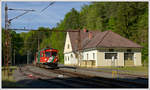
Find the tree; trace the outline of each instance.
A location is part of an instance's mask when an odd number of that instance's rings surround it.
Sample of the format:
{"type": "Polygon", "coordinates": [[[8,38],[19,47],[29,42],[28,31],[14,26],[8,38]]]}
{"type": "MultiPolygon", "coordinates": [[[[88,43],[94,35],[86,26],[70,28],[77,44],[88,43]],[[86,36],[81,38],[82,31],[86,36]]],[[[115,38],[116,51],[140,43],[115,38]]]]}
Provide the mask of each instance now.
{"type": "MultiPolygon", "coordinates": [[[[41,31],[40,32],[32,31],[30,31],[26,33],[20,33],[12,32],[12,39],[14,47],[13,48],[17,49],[17,50],[22,60],[26,54],[27,49],[28,50],[32,51],[33,56],[38,49],[38,36],[40,36],[39,38],[40,44],[40,48],[44,48],[48,46],[55,48],[59,50],[60,57],[60,61],[63,62],[63,52],[65,40],[66,33],[58,32],[49,32],[49,30],[60,30],[77,29],[81,29],[85,28],[91,30],[101,30],[99,31],[111,30],[116,33],[120,34],[120,35],[129,39],[143,46],[142,53],[142,57],[143,61],[147,61],[148,63],[148,2],[93,2],[89,5],[83,5],[80,11],[78,11],[73,8],[65,15],[64,19],[57,23],[57,26],[52,29],[41,27],[37,29],[41,31]],[[24,42],[21,44],[15,42],[19,42],[19,41],[24,42]],[[27,42],[31,42],[30,44],[27,42]]],[[[2,49],[4,49],[4,40],[5,36],[4,34],[4,30],[2,30],[2,49]]]]}
{"type": "Polygon", "coordinates": [[[71,29],[78,29],[80,26],[79,18],[79,14],[78,11],[73,8],[72,7],[71,11],[66,14],[64,20],[64,26],[65,24],[64,30],[71,29]]]}

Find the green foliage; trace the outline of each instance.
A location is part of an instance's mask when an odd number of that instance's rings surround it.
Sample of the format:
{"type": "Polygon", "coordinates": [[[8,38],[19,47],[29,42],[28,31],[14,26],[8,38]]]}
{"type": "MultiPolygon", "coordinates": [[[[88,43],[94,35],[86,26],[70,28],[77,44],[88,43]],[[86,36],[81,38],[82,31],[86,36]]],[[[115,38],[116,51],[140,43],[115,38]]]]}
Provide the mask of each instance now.
{"type": "Polygon", "coordinates": [[[79,18],[79,14],[78,11],[73,8],[72,7],[71,11],[66,14],[64,20],[60,22],[62,23],[58,24],[58,29],[59,27],[62,31],[63,28],[63,30],[72,29],[78,29],[80,26],[79,18]]]}
{"type": "MultiPolygon", "coordinates": [[[[47,43],[48,44],[53,48],[55,48],[59,50],[59,57],[60,63],[63,63],[64,57],[63,51],[64,51],[65,38],[66,34],[65,32],[52,32],[52,33],[51,37],[49,37],[43,41],[44,42],[40,45],[43,46],[47,43]]],[[[66,14],[64,20],[60,21],[60,23],[58,23],[56,28],[52,29],[55,30],[63,30],[74,29],[78,29],[80,28],[79,15],[78,11],[77,11],[73,8],[72,7],[71,11],[66,14]]]]}
{"type": "MultiPolygon", "coordinates": [[[[78,28],[83,29],[81,28],[85,28],[91,30],[98,30],[103,31],[108,30],[112,30],[112,31],[117,33],[124,37],[129,39],[139,44],[144,47],[142,50],[142,60],[144,61],[148,61],[148,3],[146,2],[94,2],[89,5],[83,5],[80,12],[79,13],[79,23],[73,21],[73,24],[69,22],[72,21],[73,20],[69,17],[74,17],[75,19],[75,12],[73,15],[73,9],[72,11],[67,13],[63,21],[62,19],[61,21],[56,28],[61,29],[67,30],[68,29],[75,29],[74,27],[75,23],[80,25],[78,28]],[[69,23],[66,23],[67,20],[69,23]]],[[[77,14],[75,20],[78,20],[77,14]]]]}
{"type": "Polygon", "coordinates": [[[51,42],[51,47],[55,48],[59,50],[59,58],[60,62],[63,62],[64,57],[63,53],[64,45],[65,37],[65,33],[59,32],[60,33],[56,32],[58,33],[54,32],[53,32],[50,40],[51,42]]]}
{"type": "MultiPolygon", "coordinates": [[[[64,19],[59,22],[56,27],[51,30],[60,30],[77,29],[81,29],[85,28],[89,30],[101,30],[99,31],[111,30],[125,37],[143,46],[142,53],[142,58],[143,62],[148,62],[148,2],[93,2],[89,5],[83,5],[80,11],[78,11],[73,8],[65,15],[64,19]]],[[[59,50],[60,58],[60,62],[63,62],[63,52],[65,40],[66,33],[60,32],[50,32],[51,29],[42,27],[37,28],[41,31],[40,32],[36,32],[32,31],[26,33],[22,33],[18,34],[15,32],[11,32],[12,34],[13,46],[17,51],[17,53],[23,56],[26,55],[26,50],[30,50],[34,56],[35,53],[38,49],[38,40],[39,38],[40,50],[41,48],[50,47],[55,48],[59,50]],[[14,43],[16,42],[20,42],[20,41],[24,43],[14,43]],[[28,42],[33,42],[29,44],[28,42]]],[[[2,48],[4,45],[4,40],[5,36],[4,34],[4,30],[2,30],[2,48]]]]}
{"type": "Polygon", "coordinates": [[[108,22],[108,26],[107,29],[110,30],[115,31],[115,19],[112,17],[111,16],[108,22]]]}

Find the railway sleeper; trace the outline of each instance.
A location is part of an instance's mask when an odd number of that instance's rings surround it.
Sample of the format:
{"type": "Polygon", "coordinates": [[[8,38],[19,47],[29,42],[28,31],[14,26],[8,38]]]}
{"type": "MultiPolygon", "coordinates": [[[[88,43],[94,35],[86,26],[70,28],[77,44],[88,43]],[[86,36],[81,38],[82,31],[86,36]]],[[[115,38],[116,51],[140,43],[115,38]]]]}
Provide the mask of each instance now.
{"type": "Polygon", "coordinates": [[[78,74],[73,72],[63,71],[62,70],[58,70],[57,72],[56,71],[53,71],[54,73],[58,73],[59,72],[60,73],[60,71],[61,71],[61,74],[63,72],[64,75],[72,76],[73,77],[74,76],[74,77],[80,77],[80,79],[88,81],[87,80],[91,82],[95,82],[95,81],[101,84],[102,86],[106,86],[106,87],[128,87],[128,86],[124,86],[124,85],[117,84],[117,85],[113,83],[107,82],[105,80],[103,81],[101,80],[98,81],[98,80],[94,80],[89,78],[91,78],[91,76],[89,76],[87,77],[87,75],[78,74]],[[86,78],[85,78],[86,77],[86,78]],[[88,78],[88,79],[87,79],[88,78]]]}
{"type": "MultiPolygon", "coordinates": [[[[91,80],[95,82],[96,81],[102,84],[103,83],[103,84],[108,84],[109,86],[112,86],[112,87],[126,87],[126,88],[130,86],[126,85],[127,83],[124,83],[125,85],[120,84],[120,82],[119,83],[117,83],[118,81],[114,83],[112,83],[114,80],[116,81],[115,79],[109,79],[109,78],[98,77],[99,78],[99,80],[87,79],[87,78],[91,78],[92,76],[89,76],[89,75],[79,74],[79,73],[75,73],[75,72],[69,72],[70,71],[58,70],[65,73],[66,74],[67,73],[68,75],[70,74],[71,76],[78,76],[87,80],[91,80]],[[86,77],[86,78],[85,78],[86,77]],[[111,82],[111,83],[110,83],[111,82]]],[[[134,86],[135,87],[135,86],[134,86]]]]}
{"type": "MultiPolygon", "coordinates": [[[[58,74],[61,74],[71,76],[80,76],[83,80],[83,77],[85,81],[85,79],[89,81],[89,80],[93,82],[101,83],[102,85],[102,82],[105,86],[106,84],[113,87],[128,87],[132,85],[133,85],[133,83],[131,82],[119,80],[106,78],[100,77],[95,77],[95,81],[94,79],[86,79],[92,77],[90,76],[81,74],[73,72],[66,71],[62,70],[54,70],[56,71],[52,70],[50,71],[58,74]],[[86,77],[88,78],[85,78],[86,77]],[[113,82],[115,83],[112,83],[113,82]]],[[[141,87],[141,83],[140,85],[134,84],[135,85],[132,87],[141,87]],[[136,85],[138,86],[135,86],[136,85]]]]}
{"type": "MultiPolygon", "coordinates": [[[[55,78],[55,80],[47,80],[39,77],[35,79],[45,81],[49,83],[55,83],[61,85],[62,85],[68,88],[69,87],[70,88],[74,88],[79,86],[74,85],[71,85],[67,83],[63,82],[59,80],[59,82],[57,79],[57,82],[55,78]]],[[[20,67],[20,69],[21,73],[25,76],[28,76],[28,74],[24,73],[20,67]]],[[[43,77],[43,75],[38,73],[32,72],[35,76],[36,75],[38,74],[38,75],[43,77]]],[[[31,72],[30,70],[29,72],[31,72]]]]}

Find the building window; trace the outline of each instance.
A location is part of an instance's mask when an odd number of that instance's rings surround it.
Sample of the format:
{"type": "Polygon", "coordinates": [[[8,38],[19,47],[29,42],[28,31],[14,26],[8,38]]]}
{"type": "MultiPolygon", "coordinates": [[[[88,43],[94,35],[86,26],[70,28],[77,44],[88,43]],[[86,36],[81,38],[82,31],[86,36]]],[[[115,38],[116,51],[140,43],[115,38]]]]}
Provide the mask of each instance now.
{"type": "Polygon", "coordinates": [[[115,60],[116,58],[117,60],[117,53],[105,53],[105,59],[112,59],[113,55],[115,60]]]}
{"type": "Polygon", "coordinates": [[[93,59],[95,59],[95,53],[93,53],[93,59]]]}
{"type": "Polygon", "coordinates": [[[73,58],[73,55],[71,53],[71,58],[73,58]]]}
{"type": "Polygon", "coordinates": [[[114,49],[109,49],[109,52],[114,52],[114,49]]]}
{"type": "Polygon", "coordinates": [[[131,52],[131,49],[127,49],[127,52],[131,52]]]}
{"type": "Polygon", "coordinates": [[[69,49],[70,47],[69,43],[67,48],[69,49]]]}
{"type": "Polygon", "coordinates": [[[69,55],[68,57],[68,62],[69,60],[69,55]]]}
{"type": "Polygon", "coordinates": [[[134,57],[134,53],[124,53],[124,60],[134,60],[133,57],[134,59],[133,55],[134,57]]]}
{"type": "Polygon", "coordinates": [[[88,59],[88,53],[87,55],[87,61],[88,59]]]}

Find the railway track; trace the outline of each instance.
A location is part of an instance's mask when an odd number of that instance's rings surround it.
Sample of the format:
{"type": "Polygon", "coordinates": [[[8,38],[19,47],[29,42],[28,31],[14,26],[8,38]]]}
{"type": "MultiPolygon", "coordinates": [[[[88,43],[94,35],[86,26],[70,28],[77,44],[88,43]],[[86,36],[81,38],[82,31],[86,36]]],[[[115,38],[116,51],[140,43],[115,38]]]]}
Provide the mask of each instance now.
{"type": "Polygon", "coordinates": [[[84,81],[80,81],[80,78],[73,78],[75,79],[70,78],[66,79],[62,78],[53,77],[49,75],[46,75],[32,71],[27,68],[26,71],[30,72],[35,75],[39,75],[35,77],[37,78],[36,79],[48,82],[49,83],[54,83],[52,82],[66,86],[70,88],[81,88],[85,87],[88,88],[86,87],[91,88],[96,88],[101,87],[105,88],[109,86],[107,85],[103,85],[95,83],[84,81]],[[52,80],[43,79],[43,77],[45,77],[49,79],[50,79],[52,80]],[[40,78],[39,76],[40,74],[40,78]],[[71,83],[68,83],[69,82],[71,83]]]}
{"type": "MultiPolygon", "coordinates": [[[[95,87],[95,88],[99,87],[106,88],[130,88],[128,87],[133,88],[143,88],[147,87],[147,85],[139,83],[131,82],[124,81],[120,80],[112,79],[100,77],[95,77],[88,75],[82,74],[75,72],[66,71],[58,69],[53,70],[49,69],[42,68],[40,69],[47,70],[49,72],[55,73],[56,74],[71,77],[73,78],[67,78],[69,79],[63,78],[61,78],[53,77],[49,75],[44,75],[40,73],[39,73],[29,70],[29,67],[27,70],[33,73],[33,74],[43,76],[41,77],[53,78],[57,79],[58,82],[63,82],[64,85],[66,85],[66,84],[70,86],[67,87],[82,87],[82,84],[84,88],[85,86],[88,87],[88,86],[92,88],[95,87]],[[71,85],[69,85],[70,83],[71,85]]],[[[40,80],[47,81],[44,79],[40,78],[40,80]]]]}
{"type": "MultiPolygon", "coordinates": [[[[51,83],[60,85],[64,87],[65,88],[69,87],[70,88],[74,88],[75,86],[74,85],[70,85],[66,83],[59,81],[59,78],[58,81],[56,77],[54,77],[45,75],[35,72],[32,71],[27,69],[26,70],[25,66],[23,70],[20,66],[19,69],[20,73],[22,73],[22,75],[29,77],[32,79],[34,79],[46,82],[51,84],[51,83]],[[44,79],[45,77],[50,79],[55,78],[55,80],[48,80],[44,79]],[[31,73],[29,74],[24,72],[27,71],[31,73]],[[31,75],[33,76],[30,76],[31,75]],[[43,79],[43,77],[44,77],[44,78],[43,79]]],[[[55,88],[55,87],[54,86],[54,88],[55,88]]]]}
{"type": "Polygon", "coordinates": [[[106,78],[102,77],[95,77],[91,79],[89,78],[94,77],[93,76],[82,74],[81,74],[74,72],[67,71],[61,70],[54,70],[56,71],[50,70],[51,72],[58,73],[58,72],[62,74],[62,73],[65,74],[69,75],[70,76],[77,76],[83,79],[87,79],[87,77],[89,81],[90,80],[98,83],[102,83],[110,85],[114,87],[114,86],[121,87],[127,87],[131,86],[142,87],[148,87],[146,84],[134,82],[127,81],[115,79],[106,78]]]}

